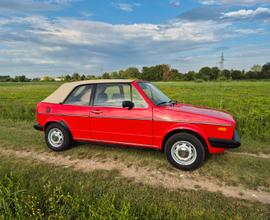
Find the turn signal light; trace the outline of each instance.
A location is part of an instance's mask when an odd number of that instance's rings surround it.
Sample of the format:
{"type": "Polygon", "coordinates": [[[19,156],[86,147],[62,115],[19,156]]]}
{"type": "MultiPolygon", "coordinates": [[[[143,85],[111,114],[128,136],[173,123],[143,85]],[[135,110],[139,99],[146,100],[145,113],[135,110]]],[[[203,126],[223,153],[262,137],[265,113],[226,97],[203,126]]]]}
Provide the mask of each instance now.
{"type": "Polygon", "coordinates": [[[227,131],[227,128],[225,127],[218,127],[218,131],[223,131],[223,132],[227,131]]]}

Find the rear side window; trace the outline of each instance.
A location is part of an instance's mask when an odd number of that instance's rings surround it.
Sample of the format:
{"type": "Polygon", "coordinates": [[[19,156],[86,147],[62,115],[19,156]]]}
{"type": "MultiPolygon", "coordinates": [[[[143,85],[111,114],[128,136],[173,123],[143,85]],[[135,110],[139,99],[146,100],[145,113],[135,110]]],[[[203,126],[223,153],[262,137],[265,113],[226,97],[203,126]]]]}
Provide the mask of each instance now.
{"type": "Polygon", "coordinates": [[[91,85],[81,85],[83,86],[79,86],[72,91],[72,92],[65,101],[64,104],[74,105],[81,106],[88,106],[90,102],[90,99],[92,91],[93,86],[91,85]]]}

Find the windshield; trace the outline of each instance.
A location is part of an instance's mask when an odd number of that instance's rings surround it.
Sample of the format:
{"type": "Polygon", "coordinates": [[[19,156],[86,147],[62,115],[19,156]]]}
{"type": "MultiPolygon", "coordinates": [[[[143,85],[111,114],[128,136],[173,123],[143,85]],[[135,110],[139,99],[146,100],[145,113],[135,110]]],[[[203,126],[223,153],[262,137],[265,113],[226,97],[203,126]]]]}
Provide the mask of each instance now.
{"type": "Polygon", "coordinates": [[[147,82],[138,82],[139,87],[144,91],[144,93],[148,96],[155,105],[161,105],[165,104],[172,103],[172,102],[165,94],[152,84],[147,82]]]}

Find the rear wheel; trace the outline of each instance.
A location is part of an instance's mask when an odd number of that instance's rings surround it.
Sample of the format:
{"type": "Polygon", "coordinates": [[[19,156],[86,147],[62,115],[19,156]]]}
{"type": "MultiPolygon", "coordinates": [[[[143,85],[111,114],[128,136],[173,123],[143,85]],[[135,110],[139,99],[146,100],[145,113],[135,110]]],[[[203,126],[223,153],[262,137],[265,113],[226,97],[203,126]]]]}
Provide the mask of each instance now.
{"type": "Polygon", "coordinates": [[[205,149],[203,145],[199,139],[195,136],[191,134],[185,133],[179,133],[174,135],[169,138],[165,145],[165,151],[168,161],[175,167],[182,170],[193,170],[201,166],[203,162],[205,159],[205,149]]]}
{"type": "Polygon", "coordinates": [[[71,145],[72,139],[72,138],[69,131],[65,127],[58,123],[52,123],[46,128],[45,133],[45,140],[49,148],[55,151],[61,151],[67,149],[71,145]]]}

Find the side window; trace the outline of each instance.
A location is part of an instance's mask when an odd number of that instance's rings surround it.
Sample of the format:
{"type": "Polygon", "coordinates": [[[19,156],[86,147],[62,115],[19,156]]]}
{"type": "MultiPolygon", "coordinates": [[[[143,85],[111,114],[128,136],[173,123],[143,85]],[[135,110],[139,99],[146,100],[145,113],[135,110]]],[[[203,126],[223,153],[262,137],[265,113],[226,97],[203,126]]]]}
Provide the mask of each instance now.
{"type": "Polygon", "coordinates": [[[90,98],[92,91],[93,86],[91,85],[83,85],[78,87],[74,90],[73,91],[68,97],[65,101],[64,104],[74,105],[83,106],[88,106],[90,101],[90,98]]]}
{"type": "Polygon", "coordinates": [[[98,106],[115,107],[122,107],[122,101],[126,100],[130,100],[130,85],[126,84],[97,84],[94,101],[94,106],[98,106]]]}
{"type": "Polygon", "coordinates": [[[147,108],[148,106],[144,99],[143,98],[138,92],[135,88],[128,84],[97,84],[94,101],[94,106],[116,107],[122,107],[122,102],[124,101],[128,101],[128,100],[133,102],[135,108],[147,108]],[[131,95],[132,93],[132,97],[131,99],[131,95]]]}
{"type": "Polygon", "coordinates": [[[134,87],[132,87],[132,100],[134,104],[135,107],[138,108],[147,108],[148,106],[148,105],[144,99],[134,87]]]}

